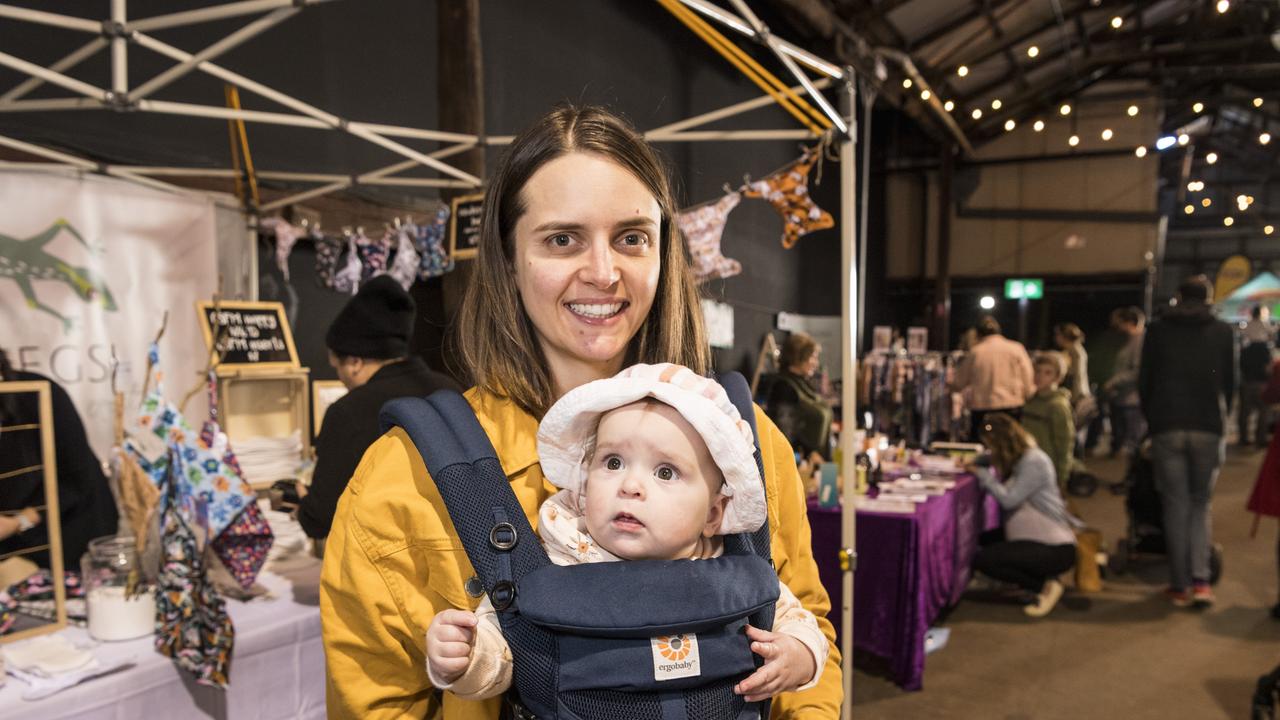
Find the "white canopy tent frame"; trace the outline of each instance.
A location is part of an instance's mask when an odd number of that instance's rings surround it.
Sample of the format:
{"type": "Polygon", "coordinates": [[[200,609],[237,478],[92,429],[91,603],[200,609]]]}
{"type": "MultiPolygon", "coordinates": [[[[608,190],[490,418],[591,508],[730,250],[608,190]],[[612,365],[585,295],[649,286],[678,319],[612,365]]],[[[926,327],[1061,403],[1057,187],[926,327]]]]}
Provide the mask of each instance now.
{"type": "MultiPolygon", "coordinates": [[[[483,144],[489,146],[510,144],[512,136],[488,137],[347,120],[212,63],[213,59],[295,15],[302,8],[329,0],[249,0],[131,21],[127,20],[127,0],[110,0],[111,18],[103,22],[0,4],[0,17],[93,34],[90,41],[46,68],[0,51],[0,64],[30,77],[0,96],[0,112],[102,109],[126,109],[199,118],[226,119],[343,131],[407,158],[403,161],[358,175],[260,171],[258,177],[297,182],[318,182],[324,185],[262,205],[263,212],[360,184],[460,188],[481,186],[484,181],[441,160],[483,144]],[[152,95],[187,73],[199,71],[291,109],[293,113],[248,110],[150,99],[152,95]],[[193,55],[150,36],[148,32],[257,13],[267,13],[193,55]],[[131,90],[128,86],[128,49],[130,42],[175,60],[176,64],[131,90]],[[109,90],[70,77],[64,73],[109,46],[112,84],[109,90]],[[45,81],[84,97],[25,100],[21,99],[45,81]],[[429,154],[396,142],[391,137],[452,143],[429,154]],[[392,177],[397,173],[424,165],[453,179],[392,177]]],[[[851,418],[856,412],[855,351],[858,269],[853,259],[857,224],[853,73],[773,35],[742,0],[730,0],[742,16],[703,0],[679,0],[687,6],[718,23],[765,44],[799,83],[792,91],[805,90],[840,133],[843,367],[843,405],[851,418]],[[839,80],[843,112],[837,112],[819,90],[839,80]],[[798,67],[797,62],[826,77],[815,83],[798,67]]],[[[847,689],[842,717],[850,718],[853,632],[853,572],[855,567],[853,431],[842,433],[844,500],[840,561],[843,572],[842,649],[847,689]]],[[[652,142],[801,140],[814,137],[808,130],[761,130],[725,131],[692,129],[774,103],[773,97],[764,96],[654,129],[644,134],[652,142]]],[[[150,177],[234,177],[236,170],[221,168],[142,167],[103,164],[1,135],[0,145],[30,153],[82,171],[100,172],[168,191],[187,193],[194,192],[150,177]]]]}

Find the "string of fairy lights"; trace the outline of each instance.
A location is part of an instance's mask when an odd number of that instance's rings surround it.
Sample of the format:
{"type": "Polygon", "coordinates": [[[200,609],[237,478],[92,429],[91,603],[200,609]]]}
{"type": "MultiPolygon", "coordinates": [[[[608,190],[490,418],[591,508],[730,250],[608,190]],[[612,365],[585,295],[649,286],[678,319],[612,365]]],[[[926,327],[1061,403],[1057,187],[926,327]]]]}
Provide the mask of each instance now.
{"type": "MultiPolygon", "coordinates": [[[[1138,145],[1134,150],[1134,156],[1144,159],[1151,151],[1163,151],[1176,146],[1184,147],[1191,143],[1191,135],[1184,131],[1174,135],[1163,135],[1150,145],[1138,145]]],[[[1077,148],[1082,143],[1073,115],[1075,109],[1071,102],[1062,102],[1057,111],[1061,118],[1071,118],[1071,133],[1065,141],[1070,148],[1077,148]]],[[[1198,196],[1198,205],[1204,209],[1212,207],[1213,201],[1206,193],[1203,180],[1191,180],[1187,186],[1187,192],[1198,196]]],[[[1254,203],[1253,195],[1239,194],[1234,199],[1239,214],[1245,214],[1254,203]]],[[[1259,129],[1256,139],[1260,146],[1267,146],[1273,138],[1265,125],[1259,129]]],[[[981,120],[988,104],[969,108],[968,115],[975,122],[981,120]]],[[[1110,127],[1105,127],[1098,133],[1102,142],[1111,142],[1117,133],[1110,127]]],[[[1030,125],[1035,134],[1044,132],[1047,126],[1044,118],[1035,118],[1030,125]]],[[[1226,14],[1231,8],[1231,0],[1218,0],[1214,6],[1219,14],[1226,14]]],[[[1109,22],[1111,28],[1118,31],[1125,27],[1126,19],[1117,14],[1109,22]]],[[[1039,58],[1041,51],[1036,44],[1025,47],[1025,55],[1031,59],[1039,58]]],[[[1015,118],[1007,118],[1002,125],[1005,132],[1013,132],[1019,126],[1015,118]]],[[[1218,152],[1210,151],[1204,155],[1204,163],[1215,166],[1219,159],[1218,152]]],[[[1128,118],[1135,118],[1142,112],[1137,104],[1130,104],[1125,111],[1128,118]]],[[[1192,112],[1199,117],[1206,109],[1205,103],[1196,100],[1191,106],[1192,112]]],[[[942,108],[949,113],[956,112],[957,104],[950,98],[942,101],[942,108]]],[[[970,74],[970,68],[964,63],[954,69],[957,76],[963,79],[970,74]]],[[[998,112],[1003,106],[1003,101],[997,97],[989,101],[990,112],[998,112]]],[[[920,93],[920,99],[925,102],[933,100],[934,92],[925,87],[920,93]]],[[[1188,202],[1183,208],[1184,215],[1192,215],[1197,211],[1196,202],[1188,202]]],[[[1259,95],[1251,100],[1252,108],[1261,109],[1266,101],[1259,95]]],[[[1228,213],[1222,220],[1224,227],[1233,227],[1236,218],[1228,213]]],[[[1264,224],[1262,230],[1268,237],[1276,231],[1273,224],[1264,224]]],[[[911,89],[914,83],[909,77],[902,81],[903,89],[911,89]]]]}

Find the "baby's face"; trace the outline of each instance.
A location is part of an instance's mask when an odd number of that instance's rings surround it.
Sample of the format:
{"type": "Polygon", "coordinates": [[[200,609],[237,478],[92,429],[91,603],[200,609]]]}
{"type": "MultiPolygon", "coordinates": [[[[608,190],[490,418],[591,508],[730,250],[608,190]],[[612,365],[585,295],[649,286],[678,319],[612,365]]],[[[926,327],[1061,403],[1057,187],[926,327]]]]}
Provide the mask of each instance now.
{"type": "Polygon", "coordinates": [[[586,499],[585,520],[589,534],[605,550],[624,559],[674,559],[692,556],[700,537],[717,535],[727,498],[719,493],[723,478],[699,434],[674,408],[659,402],[641,401],[610,411],[602,416],[597,433],[595,452],[589,466],[585,492],[586,499]]]}

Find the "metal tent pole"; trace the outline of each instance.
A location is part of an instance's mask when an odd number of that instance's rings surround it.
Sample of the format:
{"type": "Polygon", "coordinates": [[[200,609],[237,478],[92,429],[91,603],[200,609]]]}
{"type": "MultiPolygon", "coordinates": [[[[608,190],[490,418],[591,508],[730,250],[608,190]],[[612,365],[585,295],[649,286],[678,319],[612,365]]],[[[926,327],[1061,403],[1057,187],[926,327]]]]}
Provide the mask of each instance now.
{"type": "Polygon", "coordinates": [[[128,59],[127,40],[123,33],[123,29],[127,18],[126,0],[111,0],[111,12],[110,25],[116,31],[111,37],[111,59],[112,91],[118,99],[126,97],[128,90],[128,59]]]}
{"type": "Polygon", "coordinates": [[[6,5],[0,5],[0,18],[24,21],[88,33],[96,35],[102,33],[102,23],[98,21],[6,5]]]}
{"type": "Polygon", "coordinates": [[[856,347],[859,351],[864,347],[863,340],[865,332],[867,273],[867,257],[869,234],[869,201],[872,112],[877,93],[876,85],[859,78],[863,113],[862,118],[862,160],[860,194],[860,214],[858,252],[858,272],[863,281],[859,288],[856,347]]]}
{"type": "MultiPolygon", "coordinates": [[[[722,8],[703,0],[679,0],[685,5],[711,19],[749,38],[756,38],[757,32],[747,21],[722,8]]],[[[808,66],[813,70],[834,79],[839,79],[844,75],[841,68],[820,58],[785,40],[775,39],[780,51],[808,66]]]]}
{"type": "Polygon", "coordinates": [[[100,101],[105,101],[107,97],[107,91],[89,84],[16,57],[0,51],[0,64],[72,91],[100,101]]]}
{"type": "MultiPolygon", "coordinates": [[[[854,437],[857,426],[857,364],[855,340],[858,336],[860,311],[858,267],[855,263],[855,245],[857,233],[857,207],[856,132],[850,132],[840,140],[841,251],[842,397],[841,431],[839,438],[841,461],[839,470],[843,484],[841,516],[841,548],[839,557],[842,574],[841,638],[842,674],[845,689],[841,715],[844,720],[852,719],[852,695],[854,628],[854,582],[857,563],[856,542],[856,466],[857,450],[854,446],[854,437]]],[[[841,110],[850,125],[856,126],[856,77],[851,67],[845,67],[846,77],[840,89],[841,110]]]]}
{"type": "Polygon", "coordinates": [[[797,129],[795,130],[750,130],[728,131],[690,131],[675,133],[646,133],[645,138],[652,142],[690,142],[713,141],[750,141],[773,140],[809,140],[816,136],[807,129],[797,129]]]}
{"type": "MultiPolygon", "coordinates": [[[[52,64],[49,69],[54,72],[62,73],[95,54],[107,45],[107,41],[101,36],[90,41],[76,50],[52,64]]],[[[0,103],[7,103],[18,99],[43,84],[43,79],[31,77],[25,80],[7,92],[0,96],[0,103]]]]}
{"type": "Polygon", "coordinates": [[[155,76],[138,87],[129,97],[134,100],[145,98],[195,69],[200,63],[217,57],[293,16],[300,11],[296,8],[290,7],[275,11],[248,24],[195,54],[189,59],[182,62],[155,76]]]}
{"type": "MultiPolygon", "coordinates": [[[[708,123],[738,115],[751,110],[771,105],[776,102],[772,96],[766,95],[752,100],[742,102],[700,115],[647,131],[645,137],[650,138],[656,135],[662,135],[674,133],[708,123]]],[[[823,78],[814,83],[815,87],[823,89],[831,85],[831,79],[823,78]]],[[[789,89],[793,92],[798,92],[804,88],[798,85],[789,89]]]]}
{"type": "Polygon", "coordinates": [[[190,25],[283,8],[294,7],[299,8],[316,5],[330,0],[247,0],[193,10],[180,12],[141,19],[128,24],[127,30],[147,32],[175,27],[190,25]]]}
{"type": "Polygon", "coordinates": [[[807,76],[796,64],[795,60],[784,49],[779,39],[772,35],[765,25],[746,4],[744,0],[731,0],[733,4],[754,28],[757,38],[762,40],[805,89],[808,94],[842,134],[848,134],[848,126],[839,113],[835,110],[807,76]]]}

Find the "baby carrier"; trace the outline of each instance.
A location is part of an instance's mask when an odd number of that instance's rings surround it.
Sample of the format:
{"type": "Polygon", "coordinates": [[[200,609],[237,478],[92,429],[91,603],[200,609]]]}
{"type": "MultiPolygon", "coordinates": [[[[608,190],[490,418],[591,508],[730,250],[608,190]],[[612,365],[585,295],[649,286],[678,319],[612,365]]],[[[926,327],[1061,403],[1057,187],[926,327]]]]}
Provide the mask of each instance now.
{"type": "MultiPolygon", "coordinates": [[[[760,665],[745,634],[745,624],[771,630],[780,583],[771,565],[768,522],[755,533],[724,536],[724,556],[706,560],[644,560],[557,566],[549,559],[512,490],[490,442],[465,399],[454,391],[438,391],[427,398],[397,398],[384,406],[379,417],[384,432],[395,425],[404,429],[420,452],[449,512],[476,575],[465,586],[473,598],[488,593],[513,656],[513,686],[507,697],[512,717],[545,720],[747,720],[769,717],[768,702],[748,703],[732,689],[760,665]]],[[[755,463],[762,463],[747,382],[736,372],[717,378],[756,436],[755,463]]]]}

